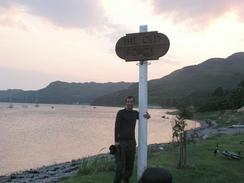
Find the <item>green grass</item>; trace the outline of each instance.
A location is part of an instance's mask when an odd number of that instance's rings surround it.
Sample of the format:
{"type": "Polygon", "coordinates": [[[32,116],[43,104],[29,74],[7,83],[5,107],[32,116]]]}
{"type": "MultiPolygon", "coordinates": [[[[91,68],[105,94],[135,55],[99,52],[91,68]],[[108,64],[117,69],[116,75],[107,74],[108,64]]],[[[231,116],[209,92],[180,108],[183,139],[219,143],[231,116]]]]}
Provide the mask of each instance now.
{"type": "MultiPolygon", "coordinates": [[[[244,134],[239,134],[237,135],[225,136],[219,135],[197,143],[195,144],[190,144],[187,146],[188,160],[188,166],[183,169],[177,169],[177,159],[178,155],[177,146],[173,145],[168,145],[165,147],[165,151],[149,151],[148,155],[149,163],[148,161],[149,166],[153,166],[166,167],[172,172],[173,178],[174,183],[244,183],[244,157],[240,160],[232,160],[228,159],[219,153],[216,157],[213,155],[213,151],[217,143],[219,144],[221,150],[228,150],[236,152],[240,151],[242,156],[244,156],[244,144],[240,144],[240,140],[244,140],[244,134]]],[[[61,183],[112,183],[113,178],[114,174],[114,162],[113,158],[104,158],[100,159],[96,159],[91,162],[87,162],[81,166],[79,172],[73,177],[64,179],[58,182],[61,183]]],[[[132,179],[132,183],[136,183],[136,168],[135,166],[132,179]]]]}

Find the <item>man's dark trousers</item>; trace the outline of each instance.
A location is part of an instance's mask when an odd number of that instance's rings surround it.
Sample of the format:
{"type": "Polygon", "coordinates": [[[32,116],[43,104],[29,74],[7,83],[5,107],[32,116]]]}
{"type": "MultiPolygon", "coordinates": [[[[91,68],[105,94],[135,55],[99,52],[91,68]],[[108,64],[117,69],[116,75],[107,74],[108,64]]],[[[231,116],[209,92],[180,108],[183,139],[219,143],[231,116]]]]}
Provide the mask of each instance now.
{"type": "Polygon", "coordinates": [[[118,150],[115,156],[116,164],[116,171],[114,181],[114,183],[120,183],[123,179],[125,183],[129,182],[129,178],[131,177],[133,170],[135,156],[136,146],[136,141],[134,140],[126,140],[124,141],[120,141],[118,150]]]}

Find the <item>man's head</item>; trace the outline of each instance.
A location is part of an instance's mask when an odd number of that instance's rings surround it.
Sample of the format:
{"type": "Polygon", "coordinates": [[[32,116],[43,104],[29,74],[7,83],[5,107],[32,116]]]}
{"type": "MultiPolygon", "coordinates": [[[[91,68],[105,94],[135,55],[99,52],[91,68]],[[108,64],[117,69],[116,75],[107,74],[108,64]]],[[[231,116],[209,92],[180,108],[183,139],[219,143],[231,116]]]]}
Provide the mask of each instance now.
{"type": "Polygon", "coordinates": [[[126,109],[128,110],[132,110],[134,105],[134,97],[132,96],[128,96],[128,98],[127,96],[125,100],[126,104],[126,109]]]}

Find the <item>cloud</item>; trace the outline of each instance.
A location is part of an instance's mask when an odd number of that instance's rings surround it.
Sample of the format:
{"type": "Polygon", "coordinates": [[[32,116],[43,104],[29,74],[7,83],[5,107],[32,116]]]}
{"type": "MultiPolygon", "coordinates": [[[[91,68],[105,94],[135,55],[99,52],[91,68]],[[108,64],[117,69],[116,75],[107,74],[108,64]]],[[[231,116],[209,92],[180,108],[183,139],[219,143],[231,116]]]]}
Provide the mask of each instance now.
{"type": "Polygon", "coordinates": [[[166,0],[151,0],[154,9],[154,13],[157,14],[164,15],[165,17],[169,17],[173,19],[176,23],[186,23],[190,24],[194,26],[203,26],[208,24],[213,20],[217,18],[222,16],[228,12],[232,11],[232,12],[236,13],[239,18],[244,20],[244,15],[243,11],[244,7],[244,1],[242,0],[235,0],[231,1],[227,0],[191,0],[182,0],[178,1],[166,0]]]}
{"type": "Polygon", "coordinates": [[[53,23],[59,26],[71,28],[91,28],[91,27],[104,24],[106,22],[105,13],[103,9],[101,1],[93,0],[46,0],[48,1],[42,0],[0,0],[0,8],[20,7],[22,8],[24,7],[26,12],[33,15],[42,17],[47,19],[53,23]]]}
{"type": "Polygon", "coordinates": [[[0,25],[3,27],[14,27],[23,30],[27,31],[28,30],[28,26],[25,24],[23,20],[19,18],[24,13],[21,10],[13,8],[9,7],[11,8],[0,7],[0,25]]]}

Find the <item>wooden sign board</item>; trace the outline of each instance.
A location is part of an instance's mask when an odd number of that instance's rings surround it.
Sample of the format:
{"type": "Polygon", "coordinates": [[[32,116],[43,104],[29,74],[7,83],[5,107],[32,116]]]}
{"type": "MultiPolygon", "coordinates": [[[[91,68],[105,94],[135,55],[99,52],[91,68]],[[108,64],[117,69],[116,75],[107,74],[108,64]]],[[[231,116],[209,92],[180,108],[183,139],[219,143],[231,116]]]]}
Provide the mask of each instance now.
{"type": "Polygon", "coordinates": [[[169,49],[170,43],[168,37],[165,35],[156,31],[155,31],[150,32],[136,33],[128,34],[117,41],[115,50],[117,55],[121,58],[127,61],[136,61],[153,60],[157,60],[162,56],[166,54],[169,49]]]}

